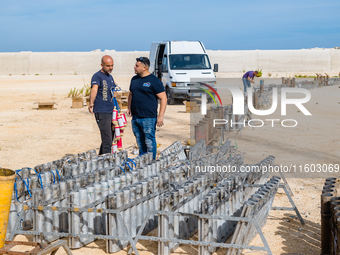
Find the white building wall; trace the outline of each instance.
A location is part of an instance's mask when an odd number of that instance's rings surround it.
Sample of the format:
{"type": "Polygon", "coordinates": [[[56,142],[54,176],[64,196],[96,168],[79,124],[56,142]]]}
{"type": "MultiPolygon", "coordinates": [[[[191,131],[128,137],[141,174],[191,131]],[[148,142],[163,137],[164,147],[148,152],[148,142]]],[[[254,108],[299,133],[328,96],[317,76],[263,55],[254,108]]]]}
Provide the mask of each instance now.
{"type": "MultiPolygon", "coordinates": [[[[24,74],[33,75],[37,74],[41,75],[92,74],[100,69],[100,61],[102,56],[107,54],[112,56],[115,62],[114,65],[113,74],[126,75],[134,75],[133,67],[135,63],[135,58],[149,55],[149,51],[119,52],[112,50],[108,50],[103,52],[93,51],[95,52],[29,52],[7,53],[0,53],[0,75],[20,75],[24,74]]],[[[300,50],[263,50],[241,51],[216,51],[208,50],[207,52],[210,58],[211,64],[219,63],[219,73],[236,73],[251,70],[262,69],[264,73],[277,72],[287,72],[336,73],[340,72],[340,49],[302,49],[300,50]]]]}

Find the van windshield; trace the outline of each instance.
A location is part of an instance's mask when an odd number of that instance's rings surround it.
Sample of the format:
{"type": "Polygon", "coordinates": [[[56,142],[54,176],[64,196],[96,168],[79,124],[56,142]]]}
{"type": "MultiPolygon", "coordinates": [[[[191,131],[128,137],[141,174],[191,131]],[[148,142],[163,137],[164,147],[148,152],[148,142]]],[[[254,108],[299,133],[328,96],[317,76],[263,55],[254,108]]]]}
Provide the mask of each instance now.
{"type": "Polygon", "coordinates": [[[170,69],[178,70],[185,69],[211,69],[211,66],[207,55],[203,54],[171,54],[169,57],[170,65],[170,69]]]}

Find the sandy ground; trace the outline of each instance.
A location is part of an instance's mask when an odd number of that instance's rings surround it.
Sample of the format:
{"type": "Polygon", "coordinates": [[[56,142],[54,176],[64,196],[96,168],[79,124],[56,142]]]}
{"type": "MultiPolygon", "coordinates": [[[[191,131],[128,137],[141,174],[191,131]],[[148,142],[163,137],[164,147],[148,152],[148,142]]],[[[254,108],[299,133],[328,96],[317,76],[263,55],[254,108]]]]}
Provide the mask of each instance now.
{"type": "MultiPolygon", "coordinates": [[[[52,161],[61,158],[67,154],[74,154],[100,147],[100,134],[93,116],[88,112],[87,108],[75,109],[71,108],[71,99],[66,97],[69,90],[74,87],[80,88],[85,84],[89,83],[90,76],[67,75],[69,76],[0,76],[1,99],[0,104],[0,166],[12,169],[18,169],[52,161]],[[58,103],[55,110],[37,110],[36,102],[51,101],[58,103]]],[[[231,132],[224,135],[237,145],[239,150],[245,152],[245,163],[256,163],[269,155],[276,156],[275,163],[279,165],[303,167],[307,164],[339,164],[340,154],[339,150],[340,124],[339,118],[340,102],[340,86],[333,86],[311,90],[312,98],[305,106],[311,112],[313,116],[305,116],[294,106],[289,106],[287,110],[287,116],[280,116],[279,110],[271,115],[270,119],[295,119],[299,122],[296,128],[285,128],[279,125],[272,127],[267,123],[261,128],[246,127],[241,133],[231,132]]],[[[293,212],[283,211],[271,211],[263,231],[273,254],[320,254],[320,196],[324,180],[328,176],[339,174],[304,174],[292,173],[287,180],[294,194],[293,198],[305,221],[306,225],[301,225],[293,212]]],[[[190,114],[186,113],[184,104],[180,104],[172,106],[168,106],[165,118],[165,126],[157,130],[157,143],[161,144],[160,151],[179,139],[184,144],[190,136],[190,114]]],[[[74,250],[73,254],[105,254],[105,241],[96,241],[83,248],[74,250]]],[[[140,241],[137,246],[141,254],[157,254],[157,242],[140,241]]],[[[283,190],[279,190],[274,202],[274,206],[291,206],[283,190]]],[[[123,144],[125,148],[133,145],[135,141],[129,124],[123,138],[123,144]]],[[[197,247],[182,246],[173,254],[197,254],[197,247]]],[[[123,89],[127,89],[129,77],[116,77],[116,81],[120,84],[123,89]]],[[[257,235],[250,245],[262,246],[261,239],[257,235]]],[[[263,252],[252,252],[247,250],[242,254],[266,254],[263,252]]],[[[226,249],[220,249],[215,254],[225,254],[226,249]]],[[[266,116],[253,116],[253,118],[265,120],[266,116]]],[[[15,240],[25,240],[25,237],[19,236],[15,240]]],[[[125,250],[116,254],[126,254],[125,250]]],[[[65,254],[62,250],[56,254],[65,254]]]]}

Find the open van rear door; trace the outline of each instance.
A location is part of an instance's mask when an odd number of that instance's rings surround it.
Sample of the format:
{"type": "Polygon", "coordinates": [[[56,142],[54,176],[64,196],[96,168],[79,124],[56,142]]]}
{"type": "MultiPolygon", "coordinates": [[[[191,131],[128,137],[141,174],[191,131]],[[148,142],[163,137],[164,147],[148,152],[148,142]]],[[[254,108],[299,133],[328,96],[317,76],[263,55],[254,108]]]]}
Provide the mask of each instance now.
{"type": "Polygon", "coordinates": [[[151,47],[149,55],[150,64],[149,71],[154,74],[156,60],[156,56],[158,51],[158,47],[160,43],[159,42],[155,42],[151,44],[151,47]]]}

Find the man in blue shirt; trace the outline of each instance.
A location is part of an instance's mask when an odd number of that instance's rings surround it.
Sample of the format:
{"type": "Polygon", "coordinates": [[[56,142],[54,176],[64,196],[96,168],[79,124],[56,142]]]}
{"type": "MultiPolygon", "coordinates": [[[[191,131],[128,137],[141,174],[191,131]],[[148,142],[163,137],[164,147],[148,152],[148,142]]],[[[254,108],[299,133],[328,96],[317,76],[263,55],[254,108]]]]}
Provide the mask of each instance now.
{"type": "Polygon", "coordinates": [[[243,76],[242,80],[244,85],[244,91],[246,94],[247,90],[247,87],[251,87],[250,83],[255,83],[254,81],[254,77],[258,75],[258,71],[250,71],[246,72],[243,76]]]}
{"type": "Polygon", "coordinates": [[[147,152],[153,152],[153,159],[156,159],[157,145],[155,137],[156,126],[161,127],[164,123],[163,119],[167,103],[167,99],[162,82],[155,76],[149,72],[150,60],[145,57],[136,58],[136,63],[134,67],[135,73],[138,74],[131,79],[130,88],[130,93],[128,99],[128,106],[127,115],[131,117],[132,115],[132,127],[139,149],[139,154],[141,155],[147,152]],[[157,116],[158,100],[159,99],[161,100],[159,113],[157,116]]]}
{"type": "Polygon", "coordinates": [[[114,137],[114,133],[112,129],[112,115],[114,107],[113,97],[116,97],[117,92],[113,92],[115,85],[113,78],[110,74],[113,69],[114,62],[111,56],[106,55],[102,57],[101,62],[102,69],[94,74],[91,80],[91,84],[90,101],[88,109],[90,113],[95,114],[95,118],[99,127],[102,141],[99,152],[99,155],[109,153],[111,153],[112,143],[114,137]]]}

